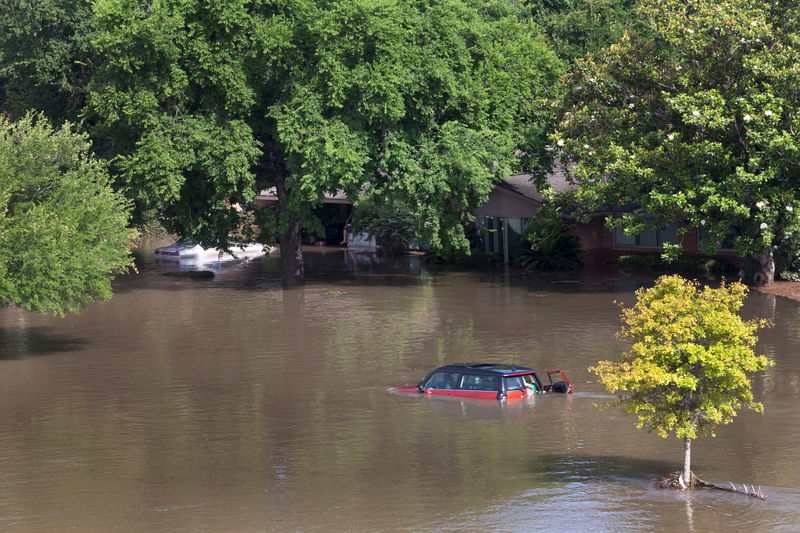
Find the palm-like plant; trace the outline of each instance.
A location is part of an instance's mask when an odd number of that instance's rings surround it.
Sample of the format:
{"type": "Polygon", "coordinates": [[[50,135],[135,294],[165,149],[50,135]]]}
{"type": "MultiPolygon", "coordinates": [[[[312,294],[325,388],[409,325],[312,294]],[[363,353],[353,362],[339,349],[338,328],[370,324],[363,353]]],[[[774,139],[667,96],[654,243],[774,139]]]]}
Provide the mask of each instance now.
{"type": "Polygon", "coordinates": [[[535,218],[530,221],[521,250],[516,259],[516,265],[526,270],[547,271],[576,270],[582,268],[584,252],[580,245],[580,240],[578,236],[567,232],[569,227],[561,221],[540,220],[535,218]]]}

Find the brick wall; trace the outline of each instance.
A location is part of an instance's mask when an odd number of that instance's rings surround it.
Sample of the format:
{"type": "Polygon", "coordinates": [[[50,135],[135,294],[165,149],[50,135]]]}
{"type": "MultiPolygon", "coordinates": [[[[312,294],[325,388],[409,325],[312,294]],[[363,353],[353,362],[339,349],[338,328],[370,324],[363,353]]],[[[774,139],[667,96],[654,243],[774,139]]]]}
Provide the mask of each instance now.
{"type": "MultiPolygon", "coordinates": [[[[621,256],[628,255],[661,252],[661,248],[653,248],[647,247],[614,245],[614,232],[606,227],[604,221],[605,216],[596,216],[586,223],[573,223],[569,232],[580,237],[581,245],[585,252],[585,264],[590,265],[596,265],[612,263],[616,263],[621,256]]],[[[698,231],[691,229],[683,235],[679,236],[684,249],[682,256],[690,257],[703,255],[699,248],[699,236],[698,231]]],[[[714,255],[717,259],[738,267],[741,263],[735,252],[727,251],[720,251],[714,255]]]]}
{"type": "Polygon", "coordinates": [[[613,252],[613,233],[605,226],[603,217],[596,217],[587,223],[574,223],[571,227],[569,232],[576,235],[580,238],[581,246],[585,252],[585,261],[587,265],[594,265],[607,263],[616,261],[616,257],[613,252]]]}

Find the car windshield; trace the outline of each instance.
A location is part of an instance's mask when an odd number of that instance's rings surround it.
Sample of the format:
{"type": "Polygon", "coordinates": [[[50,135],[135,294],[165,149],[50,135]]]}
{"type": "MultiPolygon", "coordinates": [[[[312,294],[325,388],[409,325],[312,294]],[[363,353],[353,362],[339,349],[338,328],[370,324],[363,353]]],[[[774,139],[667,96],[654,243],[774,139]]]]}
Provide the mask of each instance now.
{"type": "Polygon", "coordinates": [[[460,380],[460,376],[458,373],[448,372],[435,372],[429,376],[429,377],[422,386],[423,389],[453,389],[458,388],[457,386],[460,380]]]}
{"type": "Polygon", "coordinates": [[[180,239],[171,246],[179,246],[192,247],[196,245],[196,242],[190,237],[185,237],[180,239]]]}

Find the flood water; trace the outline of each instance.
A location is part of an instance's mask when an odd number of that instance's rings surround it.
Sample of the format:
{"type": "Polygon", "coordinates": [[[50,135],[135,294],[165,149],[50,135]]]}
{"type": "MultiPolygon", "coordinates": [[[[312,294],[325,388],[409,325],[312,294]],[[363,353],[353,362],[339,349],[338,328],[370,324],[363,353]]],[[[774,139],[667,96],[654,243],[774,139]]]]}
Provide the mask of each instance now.
{"type": "Polygon", "coordinates": [[[635,430],[633,418],[594,406],[608,397],[586,368],[601,359],[615,358],[624,347],[614,336],[619,326],[617,301],[630,303],[638,282],[623,275],[583,274],[572,279],[524,278],[499,272],[430,270],[413,258],[386,261],[336,250],[308,249],[308,286],[287,292],[281,291],[276,256],[214,267],[218,276],[208,281],[163,276],[175,266],[159,264],[145,254],[138,273],[119,278],[112,301],[94,304],[80,315],[57,320],[10,309],[0,311],[0,531],[164,532],[387,531],[800,531],[800,354],[800,305],[784,299],[751,294],[743,314],[771,318],[776,327],[762,332],[758,350],[774,359],[777,365],[754,378],[755,396],[766,407],[763,415],[744,411],[715,438],[694,442],[693,470],[706,481],[760,484],[767,501],[718,491],[683,493],[653,488],[651,479],[680,468],[682,442],[635,430]],[[416,381],[437,365],[474,360],[513,362],[539,369],[565,368],[578,393],[546,396],[520,402],[438,399],[389,392],[390,387],[416,381]]]}

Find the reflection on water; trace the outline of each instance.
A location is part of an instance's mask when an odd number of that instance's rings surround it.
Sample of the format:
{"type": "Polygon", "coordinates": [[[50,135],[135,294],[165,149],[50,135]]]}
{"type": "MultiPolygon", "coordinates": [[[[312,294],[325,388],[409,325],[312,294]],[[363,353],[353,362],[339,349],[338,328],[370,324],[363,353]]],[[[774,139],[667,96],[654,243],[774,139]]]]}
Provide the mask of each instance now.
{"type": "Polygon", "coordinates": [[[118,279],[112,301],[93,305],[79,316],[56,320],[7,309],[0,318],[0,531],[254,531],[545,531],[567,528],[578,531],[734,530],[800,531],[800,472],[796,467],[800,429],[796,408],[800,397],[799,306],[784,299],[751,295],[744,310],[748,316],[769,316],[777,326],[763,333],[759,348],[778,363],[754,380],[756,398],[765,404],[765,415],[744,412],[717,437],[693,445],[694,469],[707,481],[762,484],[766,503],[727,493],[699,492],[687,495],[653,489],[650,480],[680,466],[681,444],[635,430],[634,420],[615,411],[598,411],[594,404],[608,397],[586,367],[623,349],[614,335],[619,326],[617,301],[632,302],[632,291],[645,282],[606,272],[559,278],[529,278],[501,272],[464,272],[426,269],[417,256],[387,259],[339,250],[308,250],[308,286],[285,292],[280,289],[277,256],[221,265],[213,281],[163,276],[163,268],[144,255],[138,273],[118,279]],[[387,389],[415,380],[442,364],[471,360],[511,362],[539,369],[564,368],[578,391],[575,395],[547,395],[516,403],[394,394],[387,389]]]}
{"type": "MultiPolygon", "coordinates": [[[[14,359],[59,352],[63,352],[81,349],[88,341],[72,336],[56,336],[47,328],[42,326],[34,327],[27,327],[23,324],[19,324],[11,327],[0,327],[0,360],[7,359],[14,359]]],[[[15,310],[18,314],[22,314],[22,310],[15,310]]],[[[14,313],[9,310],[9,314],[14,313]]]]}
{"type": "Polygon", "coordinates": [[[532,396],[502,401],[472,398],[465,398],[453,396],[434,396],[427,394],[420,394],[390,391],[390,393],[406,397],[412,401],[421,402],[427,405],[432,412],[444,417],[450,417],[476,419],[503,419],[520,418],[532,415],[539,396],[532,396]]]}

